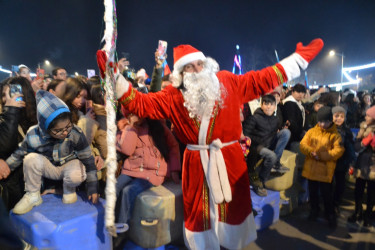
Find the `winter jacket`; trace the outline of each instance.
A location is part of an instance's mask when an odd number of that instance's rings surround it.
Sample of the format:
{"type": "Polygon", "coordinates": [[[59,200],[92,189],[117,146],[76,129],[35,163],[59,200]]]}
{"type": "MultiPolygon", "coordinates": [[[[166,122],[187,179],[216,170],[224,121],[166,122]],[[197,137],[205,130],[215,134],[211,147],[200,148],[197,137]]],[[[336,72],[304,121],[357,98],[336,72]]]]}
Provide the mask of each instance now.
{"type": "Polygon", "coordinates": [[[283,104],[283,108],[282,111],[284,123],[288,120],[290,123],[289,129],[291,132],[290,142],[294,142],[295,141],[299,142],[302,139],[303,135],[304,120],[304,116],[303,112],[295,101],[291,101],[291,96],[290,95],[289,99],[285,99],[283,104]]]}
{"type": "MultiPolygon", "coordinates": [[[[20,125],[20,121],[21,109],[16,107],[4,106],[2,111],[4,112],[0,114],[0,159],[6,160],[18,147],[18,143],[22,142],[24,135],[24,131],[20,125]]],[[[23,197],[24,193],[24,179],[22,167],[11,172],[11,173],[6,179],[0,180],[0,196],[9,212],[17,202],[23,197]]]]}
{"type": "Polygon", "coordinates": [[[157,92],[161,90],[162,79],[163,71],[165,69],[161,68],[163,67],[159,68],[154,67],[152,75],[152,77],[150,85],[150,92],[157,92]]]}
{"type": "Polygon", "coordinates": [[[117,134],[117,150],[124,154],[130,156],[124,161],[122,173],[133,177],[145,179],[154,185],[160,185],[163,183],[164,179],[169,173],[169,171],[180,171],[181,169],[179,150],[179,147],[177,142],[170,130],[163,124],[167,143],[169,150],[169,158],[168,162],[163,158],[159,150],[155,145],[152,138],[148,133],[148,126],[144,124],[141,128],[136,129],[128,125],[117,134]]]}
{"type": "Polygon", "coordinates": [[[361,143],[362,139],[366,137],[371,133],[375,133],[375,125],[366,126],[366,122],[362,122],[360,125],[360,129],[357,136],[355,144],[355,149],[359,154],[356,163],[355,167],[356,171],[355,176],[367,180],[375,180],[375,153],[371,146],[372,145],[364,146],[361,143]]]}
{"type": "Polygon", "coordinates": [[[280,130],[284,128],[284,122],[282,112],[282,108],[283,106],[280,102],[277,106],[277,108],[275,114],[278,119],[278,129],[280,130]]]}
{"type": "Polygon", "coordinates": [[[93,103],[93,109],[96,116],[96,120],[98,124],[98,128],[95,133],[93,141],[93,146],[98,149],[102,158],[105,159],[107,158],[107,126],[106,122],[107,116],[105,109],[106,108],[102,105],[97,104],[93,103]]]}
{"type": "Polygon", "coordinates": [[[336,171],[338,171],[347,172],[350,166],[353,166],[355,162],[356,158],[354,146],[354,143],[353,134],[350,129],[343,124],[344,125],[338,126],[337,125],[337,129],[342,139],[342,145],[344,146],[345,150],[343,156],[338,159],[336,166],[336,171]]]}
{"type": "Polygon", "coordinates": [[[326,129],[322,129],[318,124],[313,128],[307,131],[300,143],[300,149],[303,154],[306,155],[302,173],[302,176],[310,180],[331,183],[334,173],[336,165],[336,161],[342,156],[345,150],[342,144],[341,136],[337,131],[336,126],[333,124],[330,128],[326,129]],[[317,160],[311,156],[311,152],[316,152],[319,159],[317,160]]]}
{"type": "Polygon", "coordinates": [[[56,116],[64,112],[69,112],[69,110],[65,103],[47,91],[39,90],[36,95],[37,103],[37,111],[38,125],[32,126],[27,133],[25,138],[16,150],[6,161],[12,171],[21,165],[24,157],[29,153],[34,152],[43,155],[50,160],[52,164],[58,167],[73,159],[78,159],[85,165],[87,176],[87,184],[88,194],[90,195],[97,192],[97,181],[96,168],[94,158],[91,154],[91,149],[81,129],[74,125],[71,131],[64,140],[55,139],[49,135],[48,126],[56,116]]]}
{"type": "Polygon", "coordinates": [[[0,115],[0,159],[5,159],[10,156],[13,151],[18,148],[18,143],[23,139],[19,134],[18,130],[20,117],[20,113],[21,109],[16,107],[4,106],[3,111],[0,115]]]}
{"type": "Polygon", "coordinates": [[[243,126],[243,132],[245,136],[250,136],[252,145],[257,146],[261,145],[262,146],[268,148],[270,147],[272,142],[276,135],[278,130],[278,120],[277,116],[273,115],[269,116],[265,114],[261,108],[258,108],[252,116],[248,117],[248,119],[244,121],[243,126]]]}

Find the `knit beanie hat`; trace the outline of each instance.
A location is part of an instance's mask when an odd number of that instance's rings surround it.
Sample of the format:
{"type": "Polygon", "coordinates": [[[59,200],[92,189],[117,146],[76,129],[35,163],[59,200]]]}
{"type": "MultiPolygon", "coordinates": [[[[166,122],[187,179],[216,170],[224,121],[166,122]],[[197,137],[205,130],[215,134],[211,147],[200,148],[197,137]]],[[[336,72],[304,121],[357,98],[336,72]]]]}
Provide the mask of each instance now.
{"type": "Polygon", "coordinates": [[[366,115],[370,116],[371,118],[375,120],[375,106],[373,106],[366,111],[366,115]]]}
{"type": "Polygon", "coordinates": [[[344,107],[340,106],[336,106],[332,108],[332,114],[338,113],[340,112],[345,114],[346,116],[346,111],[344,107]]]}
{"type": "Polygon", "coordinates": [[[59,115],[66,112],[69,113],[70,111],[66,104],[61,100],[60,99],[49,92],[43,90],[39,90],[36,94],[37,112],[37,117],[39,124],[39,125],[43,130],[47,130],[51,122],[59,115]]]}
{"type": "Polygon", "coordinates": [[[332,121],[333,119],[332,111],[330,107],[326,106],[325,106],[321,108],[320,108],[317,113],[317,120],[318,122],[325,121],[332,121]]]}

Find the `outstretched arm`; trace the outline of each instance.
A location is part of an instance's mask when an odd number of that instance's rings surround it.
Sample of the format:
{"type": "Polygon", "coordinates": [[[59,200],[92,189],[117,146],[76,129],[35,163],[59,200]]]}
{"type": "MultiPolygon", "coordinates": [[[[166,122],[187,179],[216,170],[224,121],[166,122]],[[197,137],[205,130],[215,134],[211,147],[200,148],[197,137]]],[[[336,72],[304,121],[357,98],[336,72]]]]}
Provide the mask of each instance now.
{"type": "Polygon", "coordinates": [[[296,45],[296,51],[291,55],[273,66],[264,68],[264,69],[257,71],[250,71],[243,75],[232,75],[232,80],[236,83],[239,95],[242,99],[241,104],[257,98],[271,91],[279,85],[296,78],[300,76],[300,69],[306,69],[311,61],[316,57],[323,47],[324,44],[322,39],[314,39],[311,43],[304,47],[301,42],[296,45]]]}

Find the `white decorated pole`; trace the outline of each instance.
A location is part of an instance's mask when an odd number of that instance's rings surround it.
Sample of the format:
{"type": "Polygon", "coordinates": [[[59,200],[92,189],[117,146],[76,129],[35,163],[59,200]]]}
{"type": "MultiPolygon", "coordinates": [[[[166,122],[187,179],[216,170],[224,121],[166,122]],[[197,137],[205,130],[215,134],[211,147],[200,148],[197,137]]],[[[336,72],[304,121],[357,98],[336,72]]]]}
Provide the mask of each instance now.
{"type": "Polygon", "coordinates": [[[104,50],[108,59],[106,63],[105,77],[104,82],[104,87],[106,94],[106,103],[105,107],[107,115],[107,137],[108,155],[105,164],[107,168],[107,176],[105,194],[106,194],[105,221],[106,228],[112,236],[117,236],[115,222],[114,224],[115,218],[114,213],[116,201],[116,179],[115,175],[117,167],[116,147],[115,149],[116,141],[116,133],[117,129],[116,124],[116,110],[114,88],[115,90],[115,57],[117,33],[117,27],[116,8],[114,0],[104,0],[105,11],[104,15],[105,29],[103,40],[105,42],[102,50],[104,50]]]}

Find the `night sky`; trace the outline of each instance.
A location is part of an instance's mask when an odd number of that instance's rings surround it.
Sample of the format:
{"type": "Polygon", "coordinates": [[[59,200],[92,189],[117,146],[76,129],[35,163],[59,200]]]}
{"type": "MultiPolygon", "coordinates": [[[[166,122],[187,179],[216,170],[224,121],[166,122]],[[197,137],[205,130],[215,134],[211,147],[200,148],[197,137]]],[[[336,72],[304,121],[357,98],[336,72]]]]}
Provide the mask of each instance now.
{"type": "MultiPolygon", "coordinates": [[[[321,74],[320,81],[336,81],[340,78],[341,57],[327,58],[328,51],[332,49],[345,54],[344,67],[375,62],[375,1],[338,1],[316,0],[312,1],[250,0],[243,1],[231,0],[118,0],[117,4],[118,30],[117,51],[120,57],[124,52],[130,53],[131,66],[137,70],[143,66],[150,75],[154,62],[154,52],[160,39],[168,41],[168,64],[173,65],[173,47],[184,43],[192,45],[219,62],[221,69],[232,70],[235,45],[239,44],[245,70],[258,69],[276,62],[274,50],[276,49],[281,59],[292,53],[297,42],[301,41],[305,44],[314,38],[320,37],[326,42],[322,52],[311,65],[308,72],[321,74]]],[[[30,0],[26,1],[12,0],[0,0],[0,65],[10,70],[11,65],[26,64],[33,70],[47,58],[53,65],[65,67],[70,74],[76,71],[86,75],[86,69],[91,68],[97,69],[94,52],[102,47],[100,42],[104,29],[103,17],[104,11],[103,1],[95,0],[30,0]]]]}

